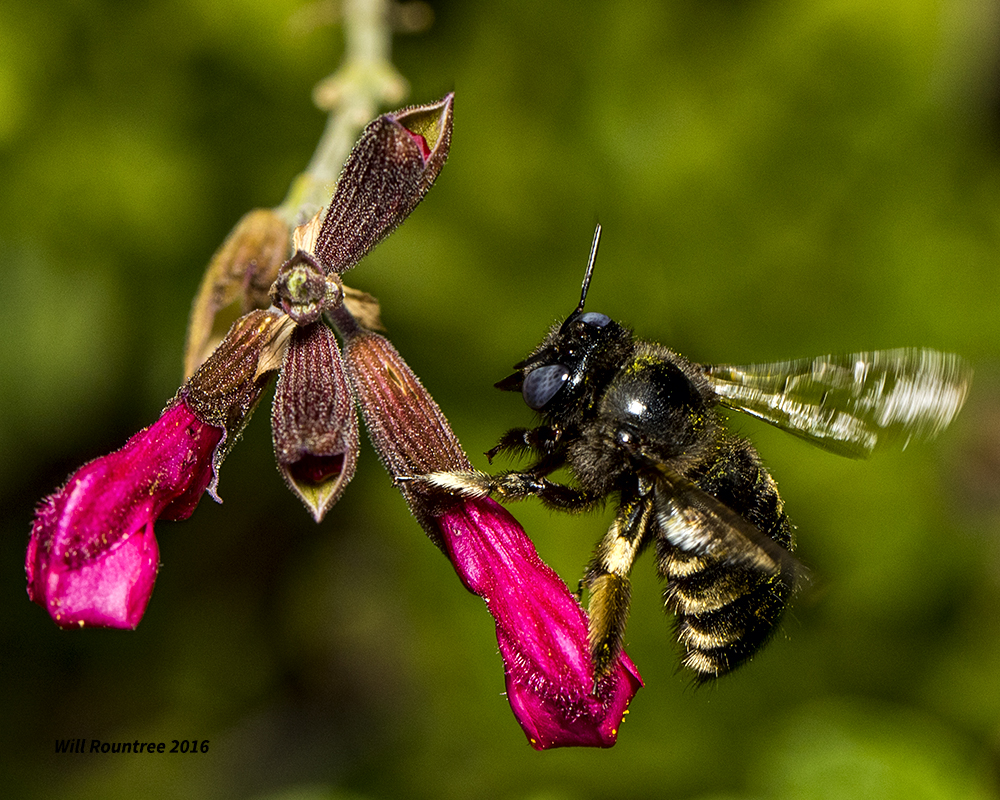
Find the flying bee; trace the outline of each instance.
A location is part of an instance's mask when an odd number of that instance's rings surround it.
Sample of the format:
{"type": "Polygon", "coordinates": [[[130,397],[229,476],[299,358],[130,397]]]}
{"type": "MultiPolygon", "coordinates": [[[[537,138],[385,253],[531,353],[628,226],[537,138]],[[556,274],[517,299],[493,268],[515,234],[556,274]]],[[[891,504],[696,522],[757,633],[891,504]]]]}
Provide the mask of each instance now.
{"type": "Polygon", "coordinates": [[[551,508],[572,511],[589,509],[612,497],[617,501],[616,517],[595,551],[580,584],[589,596],[589,645],[597,676],[607,673],[620,651],[630,604],[629,573],[636,558],[652,543],[657,569],[664,581],[663,602],[676,619],[676,636],[685,652],[682,663],[703,683],[739,667],[769,640],[784,611],[801,570],[793,555],[793,530],[776,485],[751,442],[726,430],[718,405],[748,413],[840,455],[864,459],[884,440],[933,437],[947,426],[962,407],[971,382],[971,369],[958,356],[927,349],[894,349],[745,366],[697,364],[660,344],[636,339],[630,330],[601,313],[583,310],[601,235],[597,227],[578,305],[497,388],[521,393],[526,405],[541,415],[541,425],[509,430],[487,454],[490,460],[499,453],[530,454],[535,460],[527,469],[490,475],[479,471],[430,473],[420,480],[455,493],[512,500],[535,496],[551,508]],[[572,486],[554,482],[547,476],[565,466],[577,482],[572,486]]]}

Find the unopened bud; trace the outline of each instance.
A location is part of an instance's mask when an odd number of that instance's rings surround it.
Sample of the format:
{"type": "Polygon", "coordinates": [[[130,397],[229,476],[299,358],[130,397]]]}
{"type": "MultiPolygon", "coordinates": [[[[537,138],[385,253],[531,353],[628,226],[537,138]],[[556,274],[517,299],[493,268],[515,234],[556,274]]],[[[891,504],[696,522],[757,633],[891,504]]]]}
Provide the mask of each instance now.
{"type": "Polygon", "coordinates": [[[347,160],[319,232],[313,253],[327,271],[340,273],[354,266],[360,259],[409,215],[430,188],[446,161],[450,146],[452,127],[453,94],[449,94],[438,103],[414,107],[379,117],[368,125],[347,160]]]}

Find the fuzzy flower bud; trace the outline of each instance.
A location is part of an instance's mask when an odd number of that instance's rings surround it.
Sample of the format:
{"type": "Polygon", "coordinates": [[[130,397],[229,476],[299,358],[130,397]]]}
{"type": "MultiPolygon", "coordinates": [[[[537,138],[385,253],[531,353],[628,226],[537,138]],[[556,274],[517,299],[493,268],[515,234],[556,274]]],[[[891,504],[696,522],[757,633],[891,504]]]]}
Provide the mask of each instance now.
{"type": "Polygon", "coordinates": [[[443,167],[449,153],[453,116],[453,95],[449,94],[437,103],[414,107],[381,116],[368,125],[346,162],[312,251],[328,272],[342,273],[354,265],[408,216],[429,190],[443,167]]]}

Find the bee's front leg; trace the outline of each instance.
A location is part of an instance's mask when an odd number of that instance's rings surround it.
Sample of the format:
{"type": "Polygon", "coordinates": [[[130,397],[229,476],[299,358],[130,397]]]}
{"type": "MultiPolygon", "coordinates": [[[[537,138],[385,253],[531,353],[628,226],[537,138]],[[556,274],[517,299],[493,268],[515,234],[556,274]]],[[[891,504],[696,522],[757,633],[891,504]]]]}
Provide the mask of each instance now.
{"type": "MultiPolygon", "coordinates": [[[[499,475],[494,475],[478,470],[466,471],[438,471],[412,477],[407,480],[421,483],[446,492],[467,497],[485,497],[495,494],[502,496],[506,494],[499,475]]],[[[526,492],[521,496],[527,496],[531,492],[526,492]]]]}
{"type": "Polygon", "coordinates": [[[484,497],[492,495],[503,501],[521,500],[532,496],[537,497],[547,506],[561,510],[582,510],[600,502],[601,498],[579,489],[551,481],[532,472],[507,471],[493,475],[477,470],[432,472],[413,479],[445,491],[468,497],[484,497]]]}
{"type": "MultiPolygon", "coordinates": [[[[548,425],[544,425],[533,428],[514,428],[509,430],[502,436],[497,445],[485,453],[491,462],[495,456],[501,453],[521,454],[527,452],[533,452],[546,457],[553,457],[562,438],[562,428],[548,425]]],[[[558,460],[563,461],[561,455],[558,460]]]]}

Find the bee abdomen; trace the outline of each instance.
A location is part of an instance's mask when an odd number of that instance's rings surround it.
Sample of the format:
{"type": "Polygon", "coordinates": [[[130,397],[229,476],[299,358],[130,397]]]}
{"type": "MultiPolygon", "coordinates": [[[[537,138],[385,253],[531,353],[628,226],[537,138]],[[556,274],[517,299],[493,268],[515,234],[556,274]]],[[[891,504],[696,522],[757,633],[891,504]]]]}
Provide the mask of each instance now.
{"type": "MultiPolygon", "coordinates": [[[[657,540],[658,570],[667,582],[663,595],[666,608],[675,614],[677,639],[685,650],[683,665],[695,672],[697,682],[707,681],[731,671],[747,661],[771,638],[793,590],[786,577],[746,563],[738,564],[706,554],[699,555],[683,550],[661,535],[657,540]]],[[[792,531],[774,481],[764,468],[756,452],[748,442],[737,437],[726,437],[720,443],[717,460],[697,481],[698,486],[736,512],[783,548],[792,549],[792,531]]]]}
{"type": "Polygon", "coordinates": [[[772,635],[783,613],[790,590],[780,578],[744,570],[721,570],[717,567],[707,571],[716,573],[715,580],[703,580],[704,587],[691,587],[692,579],[670,580],[665,591],[665,604],[676,614],[676,636],[685,650],[682,664],[696,673],[696,680],[703,681],[713,679],[733,670],[751,657],[772,635]]]}
{"type": "MultiPolygon", "coordinates": [[[[679,615],[704,615],[721,610],[743,597],[753,588],[741,570],[712,568],[703,566],[700,570],[679,575],[668,570],[664,572],[669,578],[668,584],[664,592],[664,601],[667,608],[679,615]]],[[[691,564],[686,564],[685,568],[690,569],[691,564]]]]}

